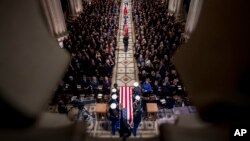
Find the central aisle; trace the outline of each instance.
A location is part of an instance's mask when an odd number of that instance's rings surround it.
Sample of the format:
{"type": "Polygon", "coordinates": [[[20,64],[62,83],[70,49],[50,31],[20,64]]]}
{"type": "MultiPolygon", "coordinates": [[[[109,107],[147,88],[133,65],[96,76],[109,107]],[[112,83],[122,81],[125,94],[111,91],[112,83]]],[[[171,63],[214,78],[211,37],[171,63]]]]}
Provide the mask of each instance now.
{"type": "Polygon", "coordinates": [[[120,15],[119,22],[119,30],[117,39],[118,41],[118,45],[116,53],[116,64],[117,64],[113,71],[113,83],[117,83],[119,87],[120,86],[133,86],[134,82],[138,82],[138,76],[136,62],[134,58],[134,48],[133,50],[134,36],[133,31],[132,18],[131,1],[129,0],[122,0],[121,3],[120,15]],[[128,2],[127,10],[128,12],[127,13],[128,19],[127,17],[128,33],[129,38],[128,43],[128,48],[127,52],[124,52],[123,33],[124,19],[125,21],[124,16],[123,9],[125,2],[128,2]]]}
{"type": "MultiPolygon", "coordinates": [[[[134,58],[134,51],[133,47],[134,41],[134,32],[132,18],[132,11],[131,0],[121,0],[121,6],[119,18],[119,29],[117,37],[118,47],[117,45],[116,56],[116,65],[114,68],[112,78],[112,84],[117,83],[119,87],[124,86],[128,86],[133,87],[134,82],[139,82],[138,78],[138,74],[136,61],[134,58]],[[124,20],[124,15],[123,11],[124,5],[127,1],[128,4],[127,9],[127,13],[128,19],[127,17],[128,33],[129,38],[128,43],[128,48],[127,52],[124,52],[123,33],[124,20]]],[[[102,138],[119,138],[119,135],[118,130],[116,133],[114,137],[111,133],[110,121],[108,120],[97,120],[95,121],[89,121],[88,124],[88,132],[90,136],[102,138]]],[[[153,137],[157,135],[157,125],[155,121],[147,120],[142,119],[137,131],[137,136],[135,137],[132,134],[130,138],[145,138],[153,137]]],[[[95,110],[94,108],[93,111],[95,110]]]]}

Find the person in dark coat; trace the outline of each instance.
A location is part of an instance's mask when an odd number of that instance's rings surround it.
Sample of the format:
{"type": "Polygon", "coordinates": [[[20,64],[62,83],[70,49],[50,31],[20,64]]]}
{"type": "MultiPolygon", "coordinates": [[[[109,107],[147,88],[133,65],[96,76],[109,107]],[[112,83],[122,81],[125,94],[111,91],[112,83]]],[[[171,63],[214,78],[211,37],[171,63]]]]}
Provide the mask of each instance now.
{"type": "Polygon", "coordinates": [[[110,76],[111,75],[112,67],[110,64],[110,61],[108,60],[106,60],[106,62],[103,67],[104,75],[106,76],[110,76]]]}
{"type": "Polygon", "coordinates": [[[133,93],[134,97],[135,95],[139,95],[140,97],[141,93],[141,89],[138,82],[135,82],[134,84],[133,93]]]}
{"type": "Polygon", "coordinates": [[[69,83],[68,89],[69,93],[75,95],[75,97],[78,93],[77,92],[77,84],[73,76],[69,76],[69,78],[68,85],[69,83]]]}
{"type": "Polygon", "coordinates": [[[131,131],[132,131],[132,133],[135,137],[137,134],[137,130],[140,124],[142,115],[142,111],[140,110],[136,110],[136,113],[135,111],[133,121],[134,125],[131,131]]]}
{"type": "Polygon", "coordinates": [[[155,80],[153,84],[153,92],[154,94],[159,95],[159,85],[157,80],[155,80]]]}
{"type": "Polygon", "coordinates": [[[61,113],[67,113],[67,111],[68,113],[67,108],[64,102],[61,100],[60,102],[59,100],[58,107],[58,112],[61,113]]]}
{"type": "Polygon", "coordinates": [[[105,94],[109,94],[110,92],[111,87],[111,83],[108,77],[106,75],[103,81],[103,93],[105,94]]]}
{"type": "Polygon", "coordinates": [[[109,120],[111,121],[111,125],[112,131],[111,130],[112,135],[115,135],[117,122],[119,122],[119,110],[117,105],[113,105],[116,103],[112,103],[109,109],[109,120]]]}
{"type": "Polygon", "coordinates": [[[174,107],[175,103],[175,101],[172,97],[168,96],[166,98],[166,106],[168,109],[172,109],[174,107]]]}
{"type": "Polygon", "coordinates": [[[81,82],[84,94],[88,95],[90,92],[90,88],[91,82],[90,84],[89,78],[88,80],[84,74],[83,78],[82,83],[81,82]]]}
{"type": "Polygon", "coordinates": [[[127,35],[126,34],[123,38],[124,48],[124,52],[127,52],[128,48],[128,41],[129,43],[128,39],[129,41],[129,36],[127,35]]]}
{"type": "Polygon", "coordinates": [[[93,95],[94,93],[96,97],[96,94],[97,96],[99,83],[96,77],[95,76],[92,78],[91,85],[93,93],[93,95]]]}
{"type": "Polygon", "coordinates": [[[116,92],[119,96],[119,91],[120,93],[119,88],[117,83],[114,83],[113,86],[115,90],[116,88],[116,92]]]}
{"type": "Polygon", "coordinates": [[[129,125],[126,119],[123,118],[122,113],[121,111],[120,125],[120,127],[119,134],[121,138],[122,136],[124,140],[125,139],[130,136],[131,136],[131,130],[129,125]]]}

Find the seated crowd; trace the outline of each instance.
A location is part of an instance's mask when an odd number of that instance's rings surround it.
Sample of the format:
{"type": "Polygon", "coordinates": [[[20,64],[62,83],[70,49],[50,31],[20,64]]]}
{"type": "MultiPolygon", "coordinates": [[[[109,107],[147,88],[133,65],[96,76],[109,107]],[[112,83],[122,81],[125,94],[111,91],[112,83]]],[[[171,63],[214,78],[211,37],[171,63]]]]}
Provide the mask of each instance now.
{"type": "Polygon", "coordinates": [[[99,88],[102,88],[102,94],[110,93],[112,69],[115,64],[115,50],[117,45],[117,41],[116,37],[118,29],[119,11],[119,3],[118,5],[112,1],[106,0],[96,0],[89,3],[84,2],[83,5],[84,9],[82,14],[78,18],[67,22],[68,38],[64,40],[64,47],[70,52],[72,57],[71,62],[67,71],[63,79],[56,92],[54,102],[63,101],[63,103],[67,103],[72,95],[77,96],[81,94],[89,95],[93,94],[96,96],[99,92],[99,88]]]}
{"type": "Polygon", "coordinates": [[[162,0],[156,0],[153,2],[150,0],[133,0],[133,12],[132,10],[135,32],[136,40],[134,44],[135,52],[134,56],[136,57],[139,73],[139,78],[142,91],[142,95],[145,97],[152,96],[158,96],[159,98],[163,98],[173,104],[168,107],[179,106],[183,104],[183,102],[188,105],[188,99],[183,86],[176,70],[172,62],[171,63],[171,58],[176,49],[180,45],[184,42],[182,34],[184,30],[184,24],[182,23],[175,22],[175,18],[172,14],[168,12],[168,6],[166,2],[162,2],[162,0]]]}

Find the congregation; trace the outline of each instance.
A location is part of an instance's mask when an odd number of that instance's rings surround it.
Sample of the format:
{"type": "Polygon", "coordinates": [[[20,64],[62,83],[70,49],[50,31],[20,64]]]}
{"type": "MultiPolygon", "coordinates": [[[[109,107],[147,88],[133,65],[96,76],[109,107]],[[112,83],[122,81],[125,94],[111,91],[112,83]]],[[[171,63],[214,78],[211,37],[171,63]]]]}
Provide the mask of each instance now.
{"type": "Polygon", "coordinates": [[[88,95],[93,94],[96,96],[99,91],[100,84],[102,87],[102,93],[106,93],[106,94],[110,92],[111,82],[112,69],[115,64],[115,50],[117,46],[117,41],[116,37],[118,29],[119,11],[119,3],[115,3],[114,1],[104,0],[97,0],[90,3],[83,2],[84,11],[77,19],[67,20],[68,38],[64,40],[64,47],[70,52],[72,57],[71,62],[67,71],[57,90],[56,95],[54,101],[62,101],[66,104],[69,100],[69,97],[73,95],[77,96],[81,93],[88,95]]]}
{"type": "MultiPolygon", "coordinates": [[[[120,5],[120,1],[98,0],[91,3],[83,3],[84,12],[76,19],[70,20],[67,23],[69,36],[64,42],[64,47],[72,54],[72,59],[66,74],[58,87],[53,102],[59,103],[59,107],[71,103],[71,96],[79,96],[83,93],[86,97],[91,96],[97,98],[99,93],[103,95],[109,95],[112,87],[111,84],[112,71],[115,64],[115,51],[117,48],[117,35],[119,23],[120,5]]],[[[134,94],[138,94],[142,96],[142,105],[144,112],[146,103],[151,102],[156,102],[160,106],[171,108],[190,104],[185,89],[176,69],[171,60],[173,55],[176,50],[184,41],[183,34],[185,23],[181,22],[176,22],[175,16],[168,11],[168,3],[157,0],[153,3],[149,0],[132,0],[132,18],[134,25],[134,29],[135,41],[133,46],[134,50],[134,56],[138,67],[139,85],[140,89],[134,88],[134,94]]],[[[125,15],[125,26],[127,17],[125,15]]],[[[125,46],[125,52],[128,50],[125,46]]]]}
{"type": "Polygon", "coordinates": [[[173,101],[169,107],[177,106],[184,102],[187,106],[188,101],[185,89],[179,77],[176,69],[171,60],[172,56],[178,47],[184,42],[183,33],[185,24],[181,22],[176,22],[174,15],[168,11],[168,5],[160,0],[156,0],[153,2],[150,0],[133,0],[133,8],[132,12],[135,29],[136,40],[134,44],[135,53],[134,55],[137,62],[139,73],[139,79],[143,95],[147,97],[151,95],[157,96],[161,98],[165,98],[170,101],[173,101]]]}

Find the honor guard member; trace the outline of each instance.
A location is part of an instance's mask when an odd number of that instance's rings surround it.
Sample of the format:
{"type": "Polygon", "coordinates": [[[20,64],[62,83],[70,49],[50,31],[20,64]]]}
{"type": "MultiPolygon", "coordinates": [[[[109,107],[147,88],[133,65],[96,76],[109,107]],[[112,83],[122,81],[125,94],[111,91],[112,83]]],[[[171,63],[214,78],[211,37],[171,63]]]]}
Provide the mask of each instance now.
{"type": "Polygon", "coordinates": [[[139,86],[138,82],[135,82],[134,85],[134,90],[133,88],[134,95],[139,95],[140,97],[141,93],[141,88],[139,86]]]}
{"type": "Polygon", "coordinates": [[[112,103],[110,104],[109,113],[109,119],[111,122],[111,126],[112,132],[111,130],[112,135],[115,135],[116,130],[117,126],[116,128],[117,124],[118,121],[119,123],[119,112],[118,105],[116,103],[112,103]]]}
{"type": "Polygon", "coordinates": [[[140,124],[142,115],[141,99],[139,95],[136,95],[135,98],[133,105],[134,111],[133,126],[131,129],[132,134],[135,136],[137,135],[137,130],[140,124]]]}

